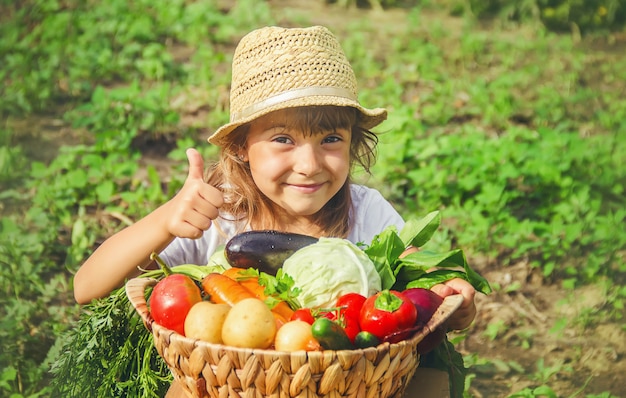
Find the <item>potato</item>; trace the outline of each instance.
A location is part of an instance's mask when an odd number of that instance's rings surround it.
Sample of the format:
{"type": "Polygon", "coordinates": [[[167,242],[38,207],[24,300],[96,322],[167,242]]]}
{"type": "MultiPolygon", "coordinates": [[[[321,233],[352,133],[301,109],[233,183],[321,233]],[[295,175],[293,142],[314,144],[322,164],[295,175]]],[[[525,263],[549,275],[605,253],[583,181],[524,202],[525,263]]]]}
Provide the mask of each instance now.
{"type": "Polygon", "coordinates": [[[275,349],[279,351],[285,351],[290,352],[303,350],[308,351],[321,350],[320,344],[319,344],[312,334],[312,325],[306,322],[299,320],[295,320],[286,323],[277,331],[275,339],[275,349]]]}
{"type": "Polygon", "coordinates": [[[235,304],[231,309],[225,319],[222,329],[222,339],[224,344],[237,347],[248,348],[260,348],[264,349],[269,347],[273,344],[277,329],[275,320],[273,314],[267,306],[262,300],[255,298],[247,298],[235,304]]]}
{"type": "Polygon", "coordinates": [[[231,308],[228,304],[216,304],[206,301],[202,301],[193,305],[185,318],[184,329],[186,337],[198,339],[211,343],[222,344],[222,327],[227,315],[231,308]]]}

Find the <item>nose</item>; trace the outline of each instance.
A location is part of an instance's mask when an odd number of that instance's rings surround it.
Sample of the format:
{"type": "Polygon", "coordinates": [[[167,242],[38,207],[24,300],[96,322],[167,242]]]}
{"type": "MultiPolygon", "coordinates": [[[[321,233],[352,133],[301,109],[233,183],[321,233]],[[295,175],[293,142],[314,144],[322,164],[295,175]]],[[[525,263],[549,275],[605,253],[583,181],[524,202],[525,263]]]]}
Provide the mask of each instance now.
{"type": "Polygon", "coordinates": [[[298,146],[298,149],[292,153],[294,154],[293,163],[293,170],[297,173],[307,176],[311,176],[316,174],[322,170],[322,157],[320,151],[315,146],[308,144],[298,146]]]}

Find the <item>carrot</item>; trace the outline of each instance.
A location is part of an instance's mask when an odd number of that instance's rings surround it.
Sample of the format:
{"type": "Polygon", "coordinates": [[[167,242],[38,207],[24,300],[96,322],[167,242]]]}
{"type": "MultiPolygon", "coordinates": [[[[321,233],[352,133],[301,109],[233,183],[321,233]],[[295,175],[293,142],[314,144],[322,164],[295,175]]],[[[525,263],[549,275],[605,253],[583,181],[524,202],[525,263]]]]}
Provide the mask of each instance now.
{"type": "Polygon", "coordinates": [[[281,315],[282,317],[288,321],[290,320],[294,312],[291,308],[286,302],[282,301],[279,301],[272,309],[272,311],[276,313],[281,315]]]}
{"type": "Polygon", "coordinates": [[[243,277],[242,272],[246,270],[243,268],[235,267],[231,267],[222,272],[222,275],[224,275],[236,280],[238,280],[238,282],[242,282],[241,281],[237,279],[243,277]]]}
{"type": "Polygon", "coordinates": [[[232,306],[238,302],[246,298],[256,298],[256,296],[248,289],[233,279],[220,273],[211,273],[202,280],[202,286],[205,293],[209,295],[211,302],[218,304],[224,303],[232,306]]]}
{"type": "MultiPolygon", "coordinates": [[[[222,274],[234,279],[251,292],[258,298],[265,301],[267,297],[265,293],[265,286],[260,285],[257,277],[252,277],[241,274],[246,269],[242,268],[233,267],[224,271],[222,274]]],[[[279,314],[283,318],[287,321],[290,320],[294,312],[285,301],[280,301],[272,308],[272,312],[279,314]]]]}
{"type": "Polygon", "coordinates": [[[290,320],[288,319],[286,319],[281,315],[273,310],[271,310],[272,314],[274,317],[277,330],[279,329],[290,320]]]}

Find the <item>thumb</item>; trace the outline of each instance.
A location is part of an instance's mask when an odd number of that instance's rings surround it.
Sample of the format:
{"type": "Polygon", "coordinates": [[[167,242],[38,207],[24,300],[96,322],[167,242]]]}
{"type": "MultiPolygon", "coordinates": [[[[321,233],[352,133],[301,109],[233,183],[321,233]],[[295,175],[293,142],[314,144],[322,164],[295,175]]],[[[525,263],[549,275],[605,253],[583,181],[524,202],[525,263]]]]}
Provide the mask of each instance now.
{"type": "Polygon", "coordinates": [[[198,151],[193,148],[189,148],[186,152],[187,157],[189,165],[188,175],[187,179],[198,179],[203,180],[204,174],[204,163],[202,157],[198,151]]]}

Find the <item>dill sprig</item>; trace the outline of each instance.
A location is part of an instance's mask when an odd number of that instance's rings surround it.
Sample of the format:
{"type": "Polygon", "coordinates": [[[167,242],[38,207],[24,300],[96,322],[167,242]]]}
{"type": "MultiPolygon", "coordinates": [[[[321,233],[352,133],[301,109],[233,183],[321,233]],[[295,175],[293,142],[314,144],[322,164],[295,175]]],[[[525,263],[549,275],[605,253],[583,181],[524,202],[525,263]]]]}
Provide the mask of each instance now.
{"type": "MultiPolygon", "coordinates": [[[[141,318],[129,302],[124,287],[113,291],[109,296],[93,301],[83,307],[76,325],[68,330],[60,339],[61,343],[60,353],[52,365],[51,370],[53,377],[51,384],[51,396],[84,398],[115,397],[163,397],[173,378],[166,365],[154,347],[152,334],[146,329],[141,318]]],[[[152,272],[143,276],[156,276],[152,272]]]]}

